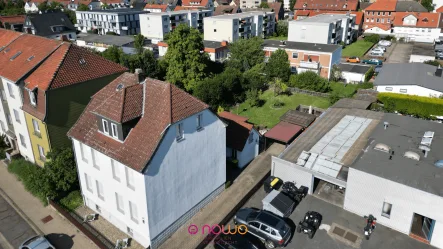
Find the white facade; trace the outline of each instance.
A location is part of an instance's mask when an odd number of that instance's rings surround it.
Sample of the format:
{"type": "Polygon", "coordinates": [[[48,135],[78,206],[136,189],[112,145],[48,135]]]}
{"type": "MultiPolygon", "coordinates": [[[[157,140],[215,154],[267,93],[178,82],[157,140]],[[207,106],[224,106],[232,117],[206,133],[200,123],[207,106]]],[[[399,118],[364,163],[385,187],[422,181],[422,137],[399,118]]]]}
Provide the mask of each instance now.
{"type": "Polygon", "coordinates": [[[343,71],[342,74],[342,78],[345,79],[346,83],[360,82],[364,82],[365,80],[365,74],[352,72],[347,72],[343,71]]]}
{"type": "Polygon", "coordinates": [[[397,26],[393,28],[393,35],[398,39],[403,38],[408,42],[413,42],[434,43],[441,35],[441,28],[427,28],[411,27],[397,26]]]}
{"type": "Polygon", "coordinates": [[[199,29],[199,31],[203,32],[203,19],[209,17],[213,15],[213,10],[181,10],[179,11],[166,12],[154,13],[148,13],[140,15],[140,24],[141,34],[149,39],[152,39],[153,44],[159,41],[163,41],[165,35],[173,30],[177,26],[183,23],[188,25],[191,27],[199,29]]]}
{"type": "Polygon", "coordinates": [[[262,2],[268,2],[265,0],[241,0],[240,3],[240,7],[241,9],[252,8],[258,8],[262,2]]]}
{"type": "Polygon", "coordinates": [[[106,155],[96,152],[92,158],[90,147],[73,140],[81,187],[87,206],[96,211],[113,224],[146,247],[151,245],[154,249],[156,243],[165,239],[170,233],[170,229],[178,228],[223,189],[226,178],[226,159],[225,146],[226,128],[216,115],[205,109],[202,113],[202,129],[196,130],[196,122],[197,114],[180,121],[184,128],[184,140],[176,141],[176,124],[172,124],[166,131],[162,140],[145,171],[141,173],[113,160],[106,155]],[[136,206],[136,218],[130,207],[130,201],[132,207],[136,206]],[[122,208],[117,208],[120,201],[122,208]],[[102,198],[98,194],[103,191],[102,198]],[[128,178],[128,174],[134,176],[128,178]]]}
{"type": "Polygon", "coordinates": [[[80,31],[85,33],[90,30],[97,30],[99,34],[103,35],[109,32],[114,32],[119,35],[135,35],[140,33],[140,29],[139,14],[146,12],[144,11],[134,11],[130,9],[121,9],[123,10],[95,11],[76,11],[77,22],[76,26],[80,31]]]}
{"type": "Polygon", "coordinates": [[[391,29],[385,30],[378,27],[366,28],[367,25],[363,27],[364,31],[364,33],[373,34],[386,35],[390,35],[392,34],[391,29]]]}
{"type": "Polygon", "coordinates": [[[439,248],[443,248],[443,214],[440,209],[443,205],[443,198],[405,185],[363,172],[353,168],[349,169],[344,205],[344,209],[362,216],[372,214],[377,217],[377,222],[381,224],[403,233],[409,234],[411,229],[414,213],[428,217],[436,221],[433,232],[433,235],[430,244],[439,248]],[[393,205],[389,218],[382,216],[382,210],[384,201],[393,205]]]}
{"type": "Polygon", "coordinates": [[[423,63],[423,62],[431,60],[431,61],[435,59],[435,56],[420,55],[416,55],[412,54],[409,61],[410,63],[414,62],[423,63]]]}
{"type": "Polygon", "coordinates": [[[380,85],[375,87],[378,92],[383,92],[400,93],[405,94],[416,95],[426,97],[438,97],[442,95],[443,93],[439,91],[434,90],[420,86],[416,85],[380,85]]]}
{"type": "MultiPolygon", "coordinates": [[[[246,142],[242,151],[236,151],[236,158],[238,161],[238,166],[239,168],[243,168],[257,156],[259,152],[259,142],[260,136],[258,132],[254,129],[252,129],[249,136],[248,140],[246,142]]],[[[227,147],[226,148],[226,156],[229,158],[233,156],[233,151],[234,149],[227,147]]]]}
{"type": "Polygon", "coordinates": [[[28,13],[35,13],[39,11],[37,4],[33,2],[26,2],[24,6],[25,12],[28,13]]]}

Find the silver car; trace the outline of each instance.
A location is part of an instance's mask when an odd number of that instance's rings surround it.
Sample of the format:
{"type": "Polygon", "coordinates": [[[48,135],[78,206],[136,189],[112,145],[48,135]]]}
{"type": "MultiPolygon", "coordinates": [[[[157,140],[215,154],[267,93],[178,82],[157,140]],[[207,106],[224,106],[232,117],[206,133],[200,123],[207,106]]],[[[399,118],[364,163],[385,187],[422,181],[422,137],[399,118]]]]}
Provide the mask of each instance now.
{"type": "Polygon", "coordinates": [[[28,239],[24,242],[22,244],[19,248],[20,249],[57,249],[45,238],[47,237],[39,235],[28,239]]]}

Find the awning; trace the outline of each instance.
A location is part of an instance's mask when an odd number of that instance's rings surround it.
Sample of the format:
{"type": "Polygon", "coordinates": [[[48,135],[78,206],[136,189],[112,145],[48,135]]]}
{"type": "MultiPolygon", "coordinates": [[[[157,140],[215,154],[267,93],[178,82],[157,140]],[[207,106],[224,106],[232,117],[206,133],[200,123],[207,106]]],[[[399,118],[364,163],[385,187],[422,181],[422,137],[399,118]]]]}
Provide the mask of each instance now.
{"type": "Polygon", "coordinates": [[[268,138],[287,144],[302,131],[303,127],[285,122],[280,122],[270,130],[263,135],[267,138],[268,138]]]}

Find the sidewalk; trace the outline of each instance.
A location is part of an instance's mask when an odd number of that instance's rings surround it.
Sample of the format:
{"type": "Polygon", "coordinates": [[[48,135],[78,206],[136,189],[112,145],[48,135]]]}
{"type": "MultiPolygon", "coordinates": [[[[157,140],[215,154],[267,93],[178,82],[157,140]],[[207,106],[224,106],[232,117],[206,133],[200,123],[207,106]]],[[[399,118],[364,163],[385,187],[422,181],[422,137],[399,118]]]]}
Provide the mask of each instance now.
{"type": "Polygon", "coordinates": [[[37,233],[43,233],[49,236],[51,241],[57,248],[66,249],[99,249],[88,238],[54,210],[48,206],[44,207],[40,201],[25,190],[22,184],[16,179],[15,175],[9,173],[4,162],[0,162],[0,187],[4,192],[16,205],[21,210],[17,210],[18,213],[25,216],[24,218],[37,233]],[[45,223],[41,219],[50,220],[45,223]]]}

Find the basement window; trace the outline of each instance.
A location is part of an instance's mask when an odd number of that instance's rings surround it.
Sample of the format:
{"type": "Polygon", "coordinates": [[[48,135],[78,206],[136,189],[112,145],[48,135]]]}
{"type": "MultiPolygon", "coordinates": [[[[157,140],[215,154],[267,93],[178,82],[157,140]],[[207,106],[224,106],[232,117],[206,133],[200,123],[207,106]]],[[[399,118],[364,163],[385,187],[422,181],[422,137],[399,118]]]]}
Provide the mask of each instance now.
{"type": "Polygon", "coordinates": [[[387,202],[384,202],[383,205],[382,213],[381,214],[383,217],[390,218],[392,208],[392,204],[387,202]]]}

